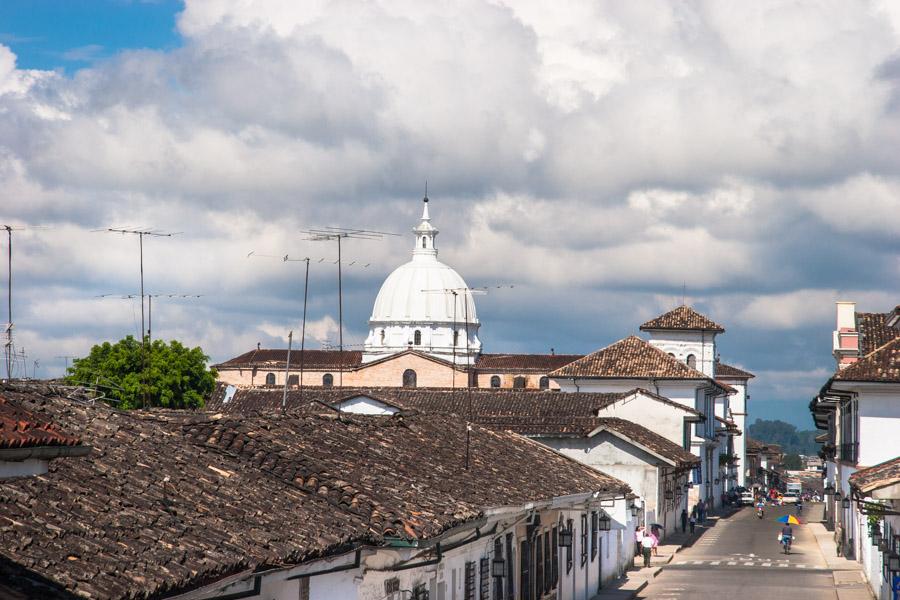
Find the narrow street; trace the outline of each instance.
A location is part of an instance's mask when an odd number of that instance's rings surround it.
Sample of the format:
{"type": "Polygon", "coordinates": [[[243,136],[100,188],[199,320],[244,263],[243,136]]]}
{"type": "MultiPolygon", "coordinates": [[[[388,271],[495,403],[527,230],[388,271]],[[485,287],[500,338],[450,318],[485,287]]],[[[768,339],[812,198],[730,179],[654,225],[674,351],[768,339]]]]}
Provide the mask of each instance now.
{"type": "MultiPolygon", "coordinates": [[[[637,597],[656,600],[699,599],[788,598],[794,600],[839,598],[834,577],[813,535],[805,524],[793,526],[795,538],[790,555],[784,555],[777,539],[783,525],[775,520],[787,514],[795,514],[794,505],[782,507],[767,507],[764,520],[759,520],[750,506],[729,517],[720,519],[691,546],[681,551],[637,597]]],[[[814,521],[821,517],[821,505],[812,507],[814,521]]]]}

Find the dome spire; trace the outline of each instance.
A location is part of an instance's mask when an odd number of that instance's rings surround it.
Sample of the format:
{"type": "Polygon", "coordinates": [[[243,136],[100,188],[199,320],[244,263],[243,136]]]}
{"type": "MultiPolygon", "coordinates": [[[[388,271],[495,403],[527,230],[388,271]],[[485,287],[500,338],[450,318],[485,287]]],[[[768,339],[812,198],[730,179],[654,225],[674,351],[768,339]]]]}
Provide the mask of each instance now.
{"type": "Polygon", "coordinates": [[[429,199],[427,195],[427,180],[426,182],[426,191],[423,200],[423,212],[419,225],[413,229],[416,240],[413,255],[414,260],[429,259],[436,259],[437,255],[437,251],[435,245],[435,238],[439,231],[431,224],[429,209],[429,199]]]}

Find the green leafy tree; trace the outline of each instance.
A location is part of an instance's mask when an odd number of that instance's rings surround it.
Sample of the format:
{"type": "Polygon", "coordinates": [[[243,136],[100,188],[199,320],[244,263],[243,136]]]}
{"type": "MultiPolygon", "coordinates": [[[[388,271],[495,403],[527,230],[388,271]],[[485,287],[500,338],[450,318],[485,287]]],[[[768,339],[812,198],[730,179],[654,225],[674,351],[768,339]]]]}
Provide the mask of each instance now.
{"type": "Polygon", "coordinates": [[[747,429],[750,436],[761,441],[780,445],[784,452],[808,455],[815,455],[818,451],[819,447],[815,439],[818,432],[811,430],[798,431],[794,425],[780,420],[766,420],[758,419],[747,429]]]}
{"type": "Polygon", "coordinates": [[[795,453],[788,453],[790,454],[785,454],[782,463],[783,467],[788,470],[803,470],[803,465],[801,459],[799,455],[795,453]]]}
{"type": "Polygon", "coordinates": [[[68,369],[67,382],[74,384],[98,385],[123,409],[143,407],[145,391],[150,406],[173,408],[201,408],[205,399],[213,390],[217,376],[216,371],[205,367],[209,357],[205,355],[200,347],[189,349],[177,341],[165,342],[158,339],[147,345],[144,358],[141,343],[131,335],[114,344],[107,342],[93,346],[88,356],[73,361],[73,366],[68,369]],[[146,361],[147,368],[145,376],[143,367],[146,361]]]}

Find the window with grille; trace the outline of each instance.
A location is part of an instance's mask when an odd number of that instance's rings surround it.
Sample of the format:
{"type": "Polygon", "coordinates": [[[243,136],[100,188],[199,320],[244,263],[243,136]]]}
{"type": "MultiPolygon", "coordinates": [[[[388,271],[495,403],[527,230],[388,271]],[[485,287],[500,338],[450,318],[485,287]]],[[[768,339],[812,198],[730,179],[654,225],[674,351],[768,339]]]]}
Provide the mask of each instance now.
{"type": "Polygon", "coordinates": [[[543,588],[544,584],[543,577],[544,570],[543,559],[543,547],[541,535],[539,534],[535,537],[534,546],[534,598],[540,598],[543,594],[543,588]]]}
{"type": "Polygon", "coordinates": [[[322,384],[324,387],[332,387],[333,385],[333,375],[329,373],[327,373],[323,375],[322,384]]]}
{"type": "Polygon", "coordinates": [[[386,598],[390,600],[394,600],[399,598],[400,590],[400,583],[399,578],[396,577],[385,580],[384,584],[385,594],[386,598]]]}
{"type": "Polygon", "coordinates": [[[288,378],[288,385],[291,386],[298,386],[299,384],[299,375],[290,375],[288,378]]]}
{"type": "Polygon", "coordinates": [[[506,600],[514,600],[514,587],[513,583],[515,574],[514,567],[514,552],[513,534],[509,532],[506,536],[506,569],[507,573],[506,584],[506,600]]]}
{"type": "Polygon", "coordinates": [[[414,333],[414,345],[421,345],[422,341],[422,335],[420,330],[416,330],[414,333]]]}
{"type": "Polygon", "coordinates": [[[547,376],[542,376],[539,381],[539,385],[540,389],[548,389],[549,387],[549,377],[547,376]]]}
{"type": "Polygon", "coordinates": [[[276,377],[274,373],[268,373],[266,376],[266,385],[275,385],[276,383],[276,377]]]}
{"type": "Polygon", "coordinates": [[[413,388],[417,387],[417,374],[415,370],[410,369],[406,369],[402,375],[402,381],[403,387],[408,388],[413,388]]]}
{"type": "Polygon", "coordinates": [[[490,559],[486,557],[480,558],[480,594],[479,596],[480,600],[490,600],[490,559]]]}
{"type": "Polygon", "coordinates": [[[476,592],[476,563],[473,561],[469,561],[465,563],[464,578],[464,600],[476,600],[475,594],[476,592]]]}
{"type": "Polygon", "coordinates": [[[543,577],[544,593],[546,594],[550,592],[553,586],[552,581],[552,555],[550,545],[550,531],[545,531],[543,535],[544,553],[543,577]]]}
{"type": "Polygon", "coordinates": [[[551,568],[552,572],[551,577],[552,583],[552,587],[556,588],[559,578],[559,560],[558,537],[558,528],[553,526],[551,533],[551,543],[550,541],[552,556],[551,568]]]}
{"type": "Polygon", "coordinates": [[[501,379],[499,376],[495,375],[491,377],[490,382],[490,386],[493,388],[500,388],[501,386],[501,379]]]}
{"type": "Polygon", "coordinates": [[[520,580],[521,600],[532,600],[532,592],[530,568],[530,563],[531,549],[528,540],[525,539],[520,542],[520,580]]]}
{"type": "Polygon", "coordinates": [[[598,551],[598,533],[599,529],[598,514],[596,511],[592,511],[591,516],[591,561],[593,562],[597,555],[598,551]]]}
{"type": "Polygon", "coordinates": [[[581,566],[584,567],[588,561],[588,529],[587,514],[581,514],[581,531],[580,535],[581,547],[581,566]]]}
{"type": "Polygon", "coordinates": [[[513,388],[518,389],[524,389],[526,386],[526,381],[525,377],[518,376],[513,379],[513,388]]]}
{"type": "MultiPolygon", "coordinates": [[[[574,553],[572,542],[566,548],[566,574],[568,575],[571,571],[573,567],[574,563],[574,553]]],[[[566,521],[566,527],[569,533],[573,535],[572,539],[574,540],[574,522],[571,518],[566,521]]]]}
{"type": "MultiPolygon", "coordinates": [[[[501,576],[494,577],[493,588],[493,600],[504,600],[503,591],[504,578],[501,576]]],[[[493,558],[503,558],[504,554],[503,547],[503,539],[499,537],[494,540],[493,558]]],[[[507,570],[509,565],[507,563],[507,570]]]]}

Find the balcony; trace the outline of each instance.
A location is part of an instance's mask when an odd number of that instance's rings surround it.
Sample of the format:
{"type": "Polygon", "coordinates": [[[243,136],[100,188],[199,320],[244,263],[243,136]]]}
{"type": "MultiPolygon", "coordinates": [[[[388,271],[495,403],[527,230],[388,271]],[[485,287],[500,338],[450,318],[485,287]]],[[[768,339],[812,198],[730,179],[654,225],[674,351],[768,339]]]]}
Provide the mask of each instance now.
{"type": "Polygon", "coordinates": [[[839,460],[852,463],[854,464],[858,462],[858,442],[854,443],[844,443],[839,445],[839,460]]]}

